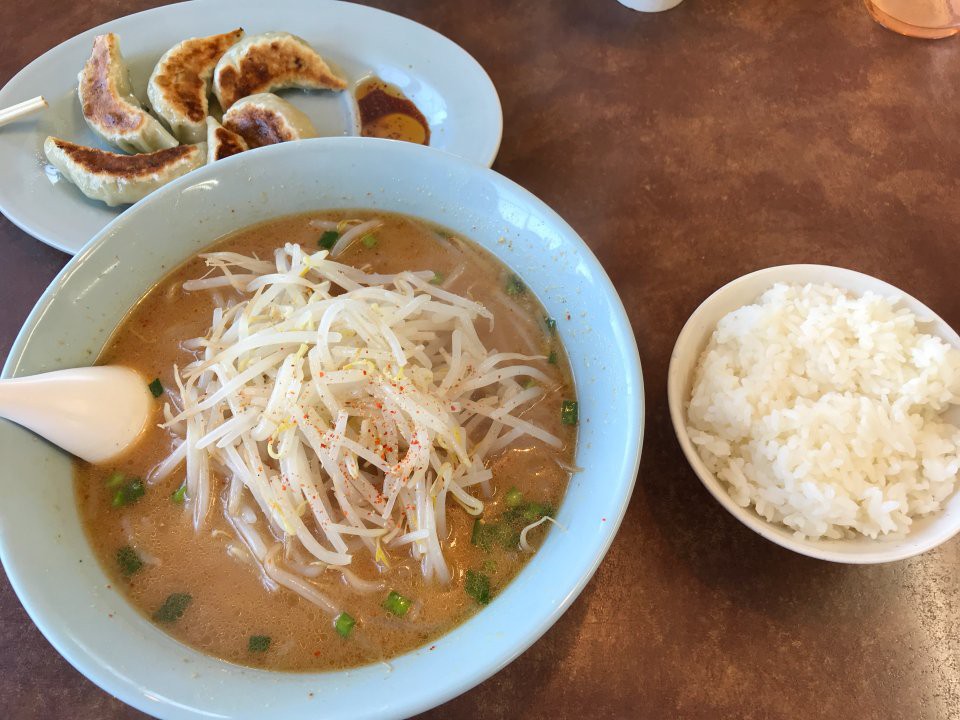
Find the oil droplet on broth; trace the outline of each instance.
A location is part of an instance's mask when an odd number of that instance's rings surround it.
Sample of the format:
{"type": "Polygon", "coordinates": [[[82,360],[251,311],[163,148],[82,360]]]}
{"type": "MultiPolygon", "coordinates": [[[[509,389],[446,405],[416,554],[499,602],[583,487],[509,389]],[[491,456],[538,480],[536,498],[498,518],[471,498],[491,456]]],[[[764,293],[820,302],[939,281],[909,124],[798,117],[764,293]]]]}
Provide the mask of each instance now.
{"type": "Polygon", "coordinates": [[[373,76],[360,84],[355,91],[361,120],[361,136],[401,140],[418,144],[429,145],[430,135],[429,125],[424,115],[399,89],[373,76]]]}

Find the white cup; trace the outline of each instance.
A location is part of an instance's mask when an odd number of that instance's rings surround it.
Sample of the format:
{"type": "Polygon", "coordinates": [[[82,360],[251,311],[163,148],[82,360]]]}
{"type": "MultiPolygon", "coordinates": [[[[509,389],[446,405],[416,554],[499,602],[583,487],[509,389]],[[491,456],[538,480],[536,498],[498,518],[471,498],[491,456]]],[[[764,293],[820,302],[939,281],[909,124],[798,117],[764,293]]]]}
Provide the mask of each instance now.
{"type": "Polygon", "coordinates": [[[679,5],[682,0],[618,0],[621,4],[632,9],[645,12],[656,12],[668,10],[679,5]]]}

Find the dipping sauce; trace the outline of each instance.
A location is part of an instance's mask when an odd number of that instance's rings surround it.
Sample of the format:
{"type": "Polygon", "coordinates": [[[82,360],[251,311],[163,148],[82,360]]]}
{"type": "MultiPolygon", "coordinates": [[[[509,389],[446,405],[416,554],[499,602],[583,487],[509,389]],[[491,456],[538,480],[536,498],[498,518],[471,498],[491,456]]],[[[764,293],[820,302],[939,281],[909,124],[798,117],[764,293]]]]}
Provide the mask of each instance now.
{"type": "Polygon", "coordinates": [[[424,115],[398,88],[374,77],[364,81],[357,87],[356,95],[361,121],[361,136],[400,140],[429,146],[430,138],[430,127],[424,115]]]}

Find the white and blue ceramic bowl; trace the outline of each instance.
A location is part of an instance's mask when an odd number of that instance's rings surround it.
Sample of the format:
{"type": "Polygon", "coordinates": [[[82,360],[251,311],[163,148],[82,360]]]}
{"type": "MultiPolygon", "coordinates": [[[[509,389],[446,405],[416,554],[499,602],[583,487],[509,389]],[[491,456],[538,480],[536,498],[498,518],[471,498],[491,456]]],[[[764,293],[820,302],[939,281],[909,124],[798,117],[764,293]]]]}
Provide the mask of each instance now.
{"type": "Polygon", "coordinates": [[[525,570],[482,612],[428,648],[398,657],[390,664],[329,673],[276,673],[240,667],[202,654],[173,640],[133,609],[110,584],[88,545],[76,511],[69,456],[12,424],[0,423],[0,490],[0,558],[16,592],[38,627],[63,656],[100,687],[143,711],[164,718],[400,718],[448,701],[498,671],[538,639],[574,600],[598,567],[624,516],[638,467],[643,425],[644,398],[637,347],[621,301],[599,263],[576,233],[559,216],[529,193],[498,174],[435,150],[390,141],[338,138],[305,141],[255,150],[200,169],[146,198],[105,228],[61,273],[33,310],[9,356],[4,377],[90,364],[130,307],[164,274],[224,234],[273,217],[319,209],[370,208],[407,213],[438,223],[477,241],[514,269],[555,318],[573,368],[580,404],[580,433],[576,462],[586,470],[573,477],[557,519],[567,530],[553,530],[525,570]]]}
{"type": "MultiPolygon", "coordinates": [[[[840,540],[801,538],[784,525],[767,521],[751,507],[742,507],[735,502],[724,485],[709,469],[691,440],[686,426],[687,408],[692,392],[697,365],[720,320],[729,313],[755,301],[775,283],[809,284],[828,284],[859,294],[868,292],[896,300],[898,308],[907,309],[926,322],[924,330],[935,335],[960,350],[960,336],[941,318],[917,299],[879,279],[848,269],[820,265],[798,264],[767,268],[737,278],[716,291],[701,304],[685,324],[672,352],[668,375],[668,403],[675,432],[688,461],[706,488],[734,517],[765,538],[795,552],[818,559],[851,564],[873,564],[902,560],[932,549],[960,533],[960,492],[954,492],[939,512],[915,520],[906,536],[872,539],[864,536],[840,540]]],[[[960,424],[960,408],[955,406],[946,416],[951,423],[960,424]]]]}

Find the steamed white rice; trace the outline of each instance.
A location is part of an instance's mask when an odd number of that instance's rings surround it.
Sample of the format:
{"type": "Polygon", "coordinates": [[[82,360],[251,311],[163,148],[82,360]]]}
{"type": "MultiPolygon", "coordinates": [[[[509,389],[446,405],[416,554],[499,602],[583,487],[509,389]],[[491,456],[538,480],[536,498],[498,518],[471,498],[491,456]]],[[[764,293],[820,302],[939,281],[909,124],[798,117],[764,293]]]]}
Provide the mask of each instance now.
{"type": "Polygon", "coordinates": [[[688,433],[704,461],[740,506],[751,506],[768,521],[782,523],[804,538],[840,538],[907,534],[913,518],[937,511],[953,491],[960,463],[960,429],[946,420],[943,414],[960,401],[960,352],[923,330],[923,320],[889,299],[869,293],[859,296],[827,285],[775,285],[756,302],[730,313],[720,321],[698,365],[688,412],[688,433]]]}

